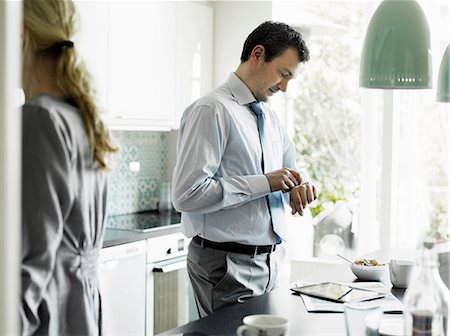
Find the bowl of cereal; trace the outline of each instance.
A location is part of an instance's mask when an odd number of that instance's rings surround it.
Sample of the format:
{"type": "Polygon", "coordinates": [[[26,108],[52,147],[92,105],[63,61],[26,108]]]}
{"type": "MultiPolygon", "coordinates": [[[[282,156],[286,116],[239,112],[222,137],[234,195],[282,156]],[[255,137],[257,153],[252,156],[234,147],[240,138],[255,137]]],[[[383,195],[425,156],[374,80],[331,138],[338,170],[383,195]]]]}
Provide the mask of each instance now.
{"type": "Polygon", "coordinates": [[[387,271],[387,266],[385,263],[381,263],[374,259],[356,259],[350,266],[352,272],[356,275],[358,279],[366,281],[378,281],[384,276],[387,271]]]}

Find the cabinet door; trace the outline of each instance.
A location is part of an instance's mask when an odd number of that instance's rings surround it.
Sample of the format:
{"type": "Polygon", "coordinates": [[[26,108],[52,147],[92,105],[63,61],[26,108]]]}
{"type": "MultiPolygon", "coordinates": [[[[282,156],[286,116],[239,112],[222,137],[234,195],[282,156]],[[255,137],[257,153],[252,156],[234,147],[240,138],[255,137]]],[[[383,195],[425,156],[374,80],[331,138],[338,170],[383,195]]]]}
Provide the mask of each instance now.
{"type": "Polygon", "coordinates": [[[108,108],[107,104],[108,100],[108,17],[109,11],[107,2],[95,1],[81,1],[77,0],[75,3],[79,16],[79,33],[75,41],[75,46],[80,54],[93,80],[93,85],[97,95],[97,100],[99,105],[103,112],[106,112],[108,108]]]}
{"type": "Polygon", "coordinates": [[[103,331],[105,335],[145,335],[146,318],[145,314],[146,306],[146,241],[140,241],[111,247],[105,248],[100,251],[99,264],[99,282],[102,299],[103,327],[103,331]]]}
{"type": "Polygon", "coordinates": [[[213,34],[213,9],[207,5],[188,1],[177,1],[177,29],[176,62],[176,118],[174,127],[179,128],[179,121],[185,108],[201,96],[208,92],[212,87],[212,66],[213,34]]]}
{"type": "Polygon", "coordinates": [[[120,128],[139,129],[168,129],[173,125],[175,112],[175,36],[176,2],[170,1],[119,1],[110,3],[109,60],[109,110],[111,115],[110,126],[120,125],[120,128]]]}

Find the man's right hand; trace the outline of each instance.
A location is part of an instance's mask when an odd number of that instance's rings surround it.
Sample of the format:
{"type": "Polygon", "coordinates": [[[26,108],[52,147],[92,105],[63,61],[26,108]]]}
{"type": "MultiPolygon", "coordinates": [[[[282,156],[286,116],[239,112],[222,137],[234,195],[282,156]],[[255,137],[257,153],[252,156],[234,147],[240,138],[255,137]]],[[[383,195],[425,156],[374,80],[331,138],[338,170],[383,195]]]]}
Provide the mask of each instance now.
{"type": "Polygon", "coordinates": [[[293,169],[287,168],[283,168],[266,174],[265,175],[268,180],[270,186],[271,192],[280,191],[285,192],[289,192],[293,188],[298,185],[302,184],[302,179],[299,172],[293,169]]]}

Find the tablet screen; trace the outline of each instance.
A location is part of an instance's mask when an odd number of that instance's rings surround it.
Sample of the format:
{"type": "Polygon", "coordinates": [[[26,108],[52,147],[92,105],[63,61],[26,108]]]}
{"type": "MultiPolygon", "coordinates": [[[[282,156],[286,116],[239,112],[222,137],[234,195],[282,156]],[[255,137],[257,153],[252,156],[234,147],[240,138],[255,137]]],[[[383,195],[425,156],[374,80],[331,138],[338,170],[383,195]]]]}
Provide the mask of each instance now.
{"type": "Polygon", "coordinates": [[[293,288],[292,289],[294,292],[329,300],[338,302],[363,301],[384,297],[385,295],[384,293],[356,288],[340,284],[329,282],[293,288]]]}

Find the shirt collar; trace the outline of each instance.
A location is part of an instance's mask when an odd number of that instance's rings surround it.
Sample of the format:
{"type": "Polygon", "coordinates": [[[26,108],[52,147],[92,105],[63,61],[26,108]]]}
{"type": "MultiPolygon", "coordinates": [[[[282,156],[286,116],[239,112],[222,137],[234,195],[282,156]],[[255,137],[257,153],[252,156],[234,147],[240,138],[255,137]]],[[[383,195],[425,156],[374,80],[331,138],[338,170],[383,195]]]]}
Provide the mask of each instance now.
{"type": "Polygon", "coordinates": [[[256,100],[254,96],[250,90],[239,78],[235,73],[231,73],[228,78],[226,82],[234,98],[237,100],[238,104],[242,105],[246,105],[251,103],[255,101],[256,100]]]}

